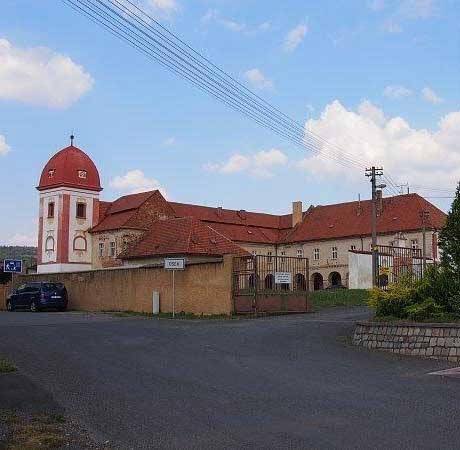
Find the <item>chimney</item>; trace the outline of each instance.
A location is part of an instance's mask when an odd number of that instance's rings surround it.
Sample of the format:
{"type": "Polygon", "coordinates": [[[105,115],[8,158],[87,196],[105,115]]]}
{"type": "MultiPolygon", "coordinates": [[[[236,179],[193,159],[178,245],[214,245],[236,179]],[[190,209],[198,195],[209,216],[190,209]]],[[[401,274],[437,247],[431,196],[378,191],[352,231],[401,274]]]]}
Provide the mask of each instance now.
{"type": "Polygon", "coordinates": [[[303,218],[302,203],[301,201],[297,201],[292,203],[292,227],[294,227],[301,222],[303,218]]]}

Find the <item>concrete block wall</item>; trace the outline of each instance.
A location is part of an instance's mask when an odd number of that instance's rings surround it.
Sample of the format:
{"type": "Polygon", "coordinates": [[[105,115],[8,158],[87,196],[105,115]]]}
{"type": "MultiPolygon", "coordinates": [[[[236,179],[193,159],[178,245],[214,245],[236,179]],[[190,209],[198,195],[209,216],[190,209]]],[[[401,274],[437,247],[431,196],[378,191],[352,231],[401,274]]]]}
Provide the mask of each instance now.
{"type": "Polygon", "coordinates": [[[406,355],[419,356],[437,359],[442,359],[456,362],[460,361],[460,324],[397,323],[361,322],[356,325],[353,340],[354,345],[406,355]]]}

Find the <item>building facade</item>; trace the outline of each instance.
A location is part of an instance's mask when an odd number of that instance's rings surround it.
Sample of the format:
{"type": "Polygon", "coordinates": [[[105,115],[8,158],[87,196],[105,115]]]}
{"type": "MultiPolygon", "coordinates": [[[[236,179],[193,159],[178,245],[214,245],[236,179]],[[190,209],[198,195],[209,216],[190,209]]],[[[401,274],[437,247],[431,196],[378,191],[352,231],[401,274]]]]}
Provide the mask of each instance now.
{"type": "MultiPolygon", "coordinates": [[[[43,170],[38,188],[40,195],[38,272],[60,272],[152,264],[164,257],[180,255],[201,260],[227,254],[247,254],[285,257],[308,257],[310,266],[310,285],[313,290],[334,286],[348,286],[348,250],[368,251],[371,244],[371,201],[362,201],[304,208],[301,201],[293,202],[290,214],[278,215],[193,205],[167,201],[158,190],[124,196],[112,202],[100,201],[99,196],[101,189],[97,167],[83,151],[71,145],[53,156],[43,170]]],[[[446,214],[415,193],[379,199],[377,226],[379,245],[394,245],[396,236],[409,247],[421,248],[425,228],[426,257],[437,259],[437,233],[444,223],[446,214]]]]}

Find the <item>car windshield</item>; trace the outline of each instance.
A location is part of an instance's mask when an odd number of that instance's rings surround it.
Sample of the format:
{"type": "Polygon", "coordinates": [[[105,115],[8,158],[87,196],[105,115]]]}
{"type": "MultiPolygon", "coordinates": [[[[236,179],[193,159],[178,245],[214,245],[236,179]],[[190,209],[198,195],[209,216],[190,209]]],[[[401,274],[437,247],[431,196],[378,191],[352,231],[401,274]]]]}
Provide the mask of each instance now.
{"type": "Polygon", "coordinates": [[[52,291],[59,291],[63,289],[64,287],[62,283],[43,283],[43,290],[47,292],[52,291]]]}

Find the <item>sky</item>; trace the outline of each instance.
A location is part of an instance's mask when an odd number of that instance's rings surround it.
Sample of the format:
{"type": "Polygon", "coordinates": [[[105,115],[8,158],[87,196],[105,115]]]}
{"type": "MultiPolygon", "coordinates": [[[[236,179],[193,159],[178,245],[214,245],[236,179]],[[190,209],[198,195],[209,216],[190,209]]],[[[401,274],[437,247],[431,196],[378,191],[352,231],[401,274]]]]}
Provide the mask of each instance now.
{"type": "Polygon", "coordinates": [[[304,207],[348,201],[370,197],[370,183],[363,173],[367,162],[382,166],[395,185],[409,183],[411,192],[419,192],[447,212],[451,201],[450,197],[460,177],[460,3],[456,0],[283,0],[136,0],[143,9],[205,56],[305,127],[335,146],[339,159],[351,154],[360,165],[350,167],[298,147],[221,104],[147,58],[57,0],[2,0],[0,7],[0,175],[3,189],[0,228],[0,244],[35,245],[37,238],[38,193],[35,189],[42,169],[52,155],[69,144],[69,134],[75,133],[75,144],[91,156],[99,170],[103,187],[101,198],[109,201],[127,193],[160,188],[169,200],[229,208],[289,214],[292,201],[303,200],[304,207]]]}

